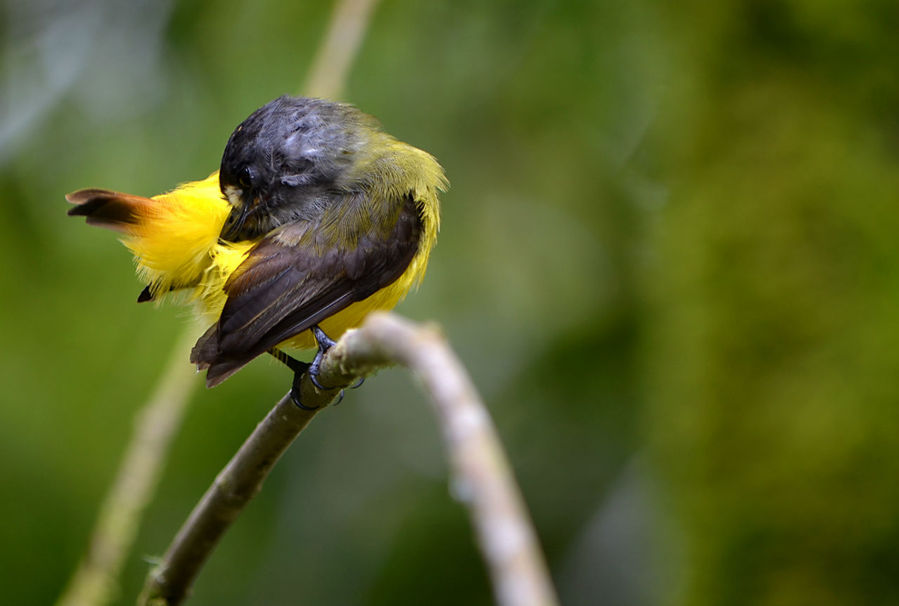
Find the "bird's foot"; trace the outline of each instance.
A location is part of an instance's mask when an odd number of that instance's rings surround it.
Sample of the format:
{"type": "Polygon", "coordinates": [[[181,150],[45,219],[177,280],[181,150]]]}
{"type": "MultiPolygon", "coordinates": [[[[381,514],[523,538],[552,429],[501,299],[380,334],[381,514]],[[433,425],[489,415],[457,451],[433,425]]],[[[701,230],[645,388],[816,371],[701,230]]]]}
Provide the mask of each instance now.
{"type": "MultiPolygon", "coordinates": [[[[324,357],[328,350],[337,343],[315,324],[311,329],[316,339],[318,346],[318,350],[308,370],[310,380],[318,389],[323,390],[334,389],[322,385],[318,379],[320,372],[320,367],[324,357]]],[[[344,389],[341,389],[334,404],[335,406],[343,400],[345,393],[344,389]]],[[[362,385],[364,381],[364,377],[360,377],[358,381],[348,388],[355,389],[362,385]]]]}
{"type": "MultiPolygon", "coordinates": [[[[299,361],[289,356],[282,351],[276,348],[269,350],[270,354],[294,371],[294,377],[290,394],[295,405],[304,410],[311,411],[316,410],[320,407],[310,407],[303,404],[300,397],[302,375],[308,373],[310,380],[316,388],[322,391],[329,391],[335,388],[322,385],[318,379],[324,357],[330,348],[336,344],[318,325],[314,325],[311,329],[318,345],[318,350],[312,362],[308,363],[299,361]]],[[[349,389],[355,389],[362,385],[365,377],[360,377],[349,389]]],[[[344,397],[344,390],[341,388],[334,405],[340,404],[344,397]]]]}
{"type": "Polygon", "coordinates": [[[320,407],[310,407],[303,404],[301,398],[301,381],[304,374],[308,372],[311,364],[297,360],[279,349],[273,347],[269,352],[271,355],[291,369],[294,373],[290,394],[291,399],[298,408],[309,411],[317,410],[320,407]]]}
{"type": "Polygon", "coordinates": [[[311,329],[318,345],[318,350],[312,362],[309,366],[308,371],[311,382],[320,390],[326,391],[333,388],[323,386],[318,380],[321,364],[327,351],[337,343],[329,337],[322,331],[318,325],[313,325],[311,329]]]}

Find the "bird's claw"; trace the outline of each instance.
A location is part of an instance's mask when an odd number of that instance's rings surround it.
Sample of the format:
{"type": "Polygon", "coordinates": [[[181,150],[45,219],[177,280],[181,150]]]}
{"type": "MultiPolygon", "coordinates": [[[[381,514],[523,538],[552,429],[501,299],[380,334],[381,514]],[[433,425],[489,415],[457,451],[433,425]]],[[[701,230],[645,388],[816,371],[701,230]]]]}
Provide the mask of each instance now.
{"type": "Polygon", "coordinates": [[[324,391],[331,389],[324,386],[318,381],[318,377],[320,370],[320,364],[318,364],[318,354],[316,358],[310,366],[308,372],[310,380],[317,389],[324,391]]]}
{"type": "Polygon", "coordinates": [[[320,373],[321,364],[327,351],[336,344],[318,325],[313,325],[311,329],[318,345],[318,350],[313,360],[308,369],[310,380],[317,389],[324,391],[335,389],[332,387],[328,387],[324,386],[319,382],[318,377],[320,373]]]}
{"type": "Polygon", "coordinates": [[[308,411],[314,411],[320,408],[319,406],[311,407],[307,406],[302,403],[300,394],[301,392],[301,382],[304,372],[308,372],[309,365],[305,365],[305,368],[301,370],[296,370],[294,376],[290,393],[291,400],[300,409],[308,411]]]}

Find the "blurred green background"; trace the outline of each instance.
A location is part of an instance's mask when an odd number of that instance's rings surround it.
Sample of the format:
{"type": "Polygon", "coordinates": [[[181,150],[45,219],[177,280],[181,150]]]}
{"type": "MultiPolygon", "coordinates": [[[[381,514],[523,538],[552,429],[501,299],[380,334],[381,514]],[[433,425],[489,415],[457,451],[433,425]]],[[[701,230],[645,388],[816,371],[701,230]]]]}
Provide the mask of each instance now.
{"type": "MultiPolygon", "coordinates": [[[[896,0],[775,0],[665,3],[640,0],[494,2],[385,0],[377,9],[342,97],[379,118],[387,131],[438,156],[453,185],[443,199],[442,232],[423,288],[399,307],[401,314],[441,322],[488,402],[530,507],[563,602],[568,605],[771,604],[899,604],[899,38],[896,0]]],[[[331,3],[286,1],[76,2],[6,0],[3,6],[0,87],[0,501],[0,602],[11,604],[51,604],[76,565],[131,431],[133,415],[152,389],[190,312],[133,303],[141,288],[116,237],[65,217],[64,193],[90,185],[149,195],[215,170],[230,130],[254,109],[281,94],[298,92],[329,19],[331,3]]],[[[225,538],[197,582],[190,604],[490,604],[491,592],[463,509],[449,497],[442,446],[432,417],[406,373],[388,370],[323,414],[290,449],[259,495],[225,538]]],[[[160,553],[221,466],[290,382],[286,370],[261,359],[215,390],[198,389],[126,568],[119,603],[132,604],[151,558],[160,553]]]]}

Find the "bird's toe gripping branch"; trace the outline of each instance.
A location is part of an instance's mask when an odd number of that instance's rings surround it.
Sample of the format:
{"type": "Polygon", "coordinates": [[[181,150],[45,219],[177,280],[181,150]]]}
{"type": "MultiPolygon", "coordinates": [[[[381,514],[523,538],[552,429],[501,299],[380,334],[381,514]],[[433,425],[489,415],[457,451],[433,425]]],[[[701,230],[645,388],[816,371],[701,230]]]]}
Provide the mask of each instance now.
{"type": "MultiPolygon", "coordinates": [[[[312,362],[308,363],[297,360],[276,348],[269,350],[270,354],[283,363],[294,372],[294,376],[291,389],[291,398],[295,405],[304,410],[316,410],[320,407],[310,407],[303,404],[301,398],[301,383],[303,375],[308,373],[310,380],[316,388],[322,391],[326,391],[334,389],[323,385],[318,380],[322,362],[328,350],[336,344],[318,325],[314,325],[311,329],[315,337],[318,346],[318,350],[312,362]]],[[[353,389],[358,388],[364,381],[364,376],[349,388],[353,389]]],[[[344,390],[340,390],[336,404],[341,402],[344,396],[344,390]]]]}
{"type": "MultiPolygon", "coordinates": [[[[322,385],[318,379],[320,372],[320,367],[324,357],[328,350],[336,344],[318,325],[314,325],[311,329],[316,339],[318,346],[317,354],[310,365],[308,370],[311,382],[319,389],[322,390],[334,389],[322,385]]],[[[361,386],[365,382],[365,377],[361,377],[348,389],[355,389],[361,386]]],[[[338,401],[334,404],[340,403],[344,396],[344,391],[341,390],[338,401]]]]}
{"type": "MultiPolygon", "coordinates": [[[[308,370],[312,382],[318,389],[323,390],[334,389],[323,386],[318,380],[320,372],[320,367],[325,355],[330,348],[336,344],[318,325],[314,325],[311,329],[316,339],[318,346],[318,351],[308,370]]],[[[348,389],[355,389],[361,386],[365,382],[365,377],[361,377],[348,389]]],[[[339,399],[343,398],[342,391],[339,399]]]]}
{"type": "Polygon", "coordinates": [[[318,350],[312,362],[309,366],[308,371],[311,382],[320,390],[324,390],[333,389],[323,386],[318,380],[321,364],[327,351],[337,343],[332,339],[317,325],[313,325],[311,329],[318,345],[318,350]]]}
{"type": "Polygon", "coordinates": [[[317,410],[319,406],[310,407],[303,404],[301,398],[301,382],[303,375],[309,371],[310,364],[295,359],[277,348],[273,348],[267,352],[284,364],[294,372],[290,395],[292,400],[296,406],[304,410],[310,411],[317,410]]]}
{"type": "Polygon", "coordinates": [[[294,404],[301,409],[309,411],[313,411],[319,409],[319,406],[307,406],[302,403],[301,396],[301,383],[304,372],[308,372],[309,363],[302,363],[307,369],[300,372],[295,371],[290,394],[294,404]]]}

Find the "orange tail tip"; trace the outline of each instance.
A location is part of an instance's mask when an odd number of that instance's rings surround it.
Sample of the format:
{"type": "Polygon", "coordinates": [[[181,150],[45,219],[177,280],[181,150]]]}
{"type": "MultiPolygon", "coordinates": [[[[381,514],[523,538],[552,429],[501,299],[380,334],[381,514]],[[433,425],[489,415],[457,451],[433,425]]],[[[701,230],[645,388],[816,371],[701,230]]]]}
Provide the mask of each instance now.
{"type": "Polygon", "coordinates": [[[66,195],[66,200],[76,206],[67,211],[69,216],[85,216],[88,224],[95,225],[125,233],[133,232],[132,227],[138,225],[146,214],[146,209],[154,203],[151,199],[124,193],[101,189],[84,189],[66,195]]]}

